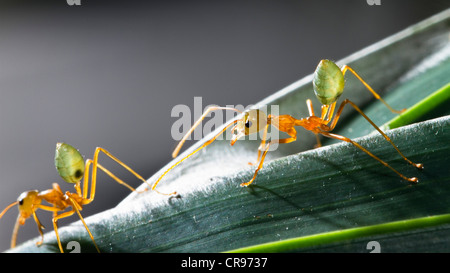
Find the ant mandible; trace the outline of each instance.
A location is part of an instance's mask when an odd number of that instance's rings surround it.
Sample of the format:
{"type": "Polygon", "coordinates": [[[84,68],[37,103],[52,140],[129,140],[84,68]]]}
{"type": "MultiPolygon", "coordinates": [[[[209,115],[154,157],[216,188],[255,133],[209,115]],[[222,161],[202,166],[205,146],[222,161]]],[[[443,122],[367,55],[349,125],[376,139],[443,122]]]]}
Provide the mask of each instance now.
{"type": "MultiPolygon", "coordinates": [[[[314,91],[316,96],[322,105],[320,116],[316,116],[313,109],[312,101],[309,98],[306,102],[309,113],[308,118],[297,119],[289,115],[266,115],[262,110],[252,109],[246,111],[236,119],[229,122],[221,131],[192,152],[182,158],[163,173],[152,186],[153,190],[165,175],[171,170],[185,160],[197,152],[210,144],[228,128],[233,125],[231,130],[233,133],[230,144],[233,145],[241,137],[264,130],[261,143],[258,149],[258,154],[256,163],[257,167],[251,180],[240,184],[242,186],[249,186],[255,179],[259,170],[261,169],[265,158],[270,146],[276,143],[289,143],[295,141],[297,137],[295,126],[299,126],[315,134],[318,142],[317,146],[321,146],[318,136],[319,134],[327,137],[350,143],[393,171],[403,179],[416,184],[419,180],[415,177],[410,178],[405,176],[391,166],[351,139],[331,132],[335,128],[343,109],[346,105],[350,105],[361,115],[390,143],[404,160],[418,169],[422,169],[424,164],[418,163],[414,163],[404,156],[388,136],[365,115],[362,110],[351,101],[346,99],[341,103],[335,115],[334,113],[337,101],[343,92],[345,83],[344,76],[348,70],[372,93],[374,97],[382,102],[391,112],[399,114],[407,109],[395,110],[380,97],[353,69],[346,65],[340,68],[332,61],[324,59],[320,61],[314,73],[313,82],[314,91]],[[291,137],[287,138],[271,140],[266,144],[267,131],[270,125],[283,132],[287,133],[291,137]]],[[[172,155],[175,158],[178,154],[182,146],[187,138],[206,116],[210,112],[216,110],[232,110],[240,113],[240,111],[234,108],[213,106],[207,109],[186,134],[175,149],[172,155]]]]}

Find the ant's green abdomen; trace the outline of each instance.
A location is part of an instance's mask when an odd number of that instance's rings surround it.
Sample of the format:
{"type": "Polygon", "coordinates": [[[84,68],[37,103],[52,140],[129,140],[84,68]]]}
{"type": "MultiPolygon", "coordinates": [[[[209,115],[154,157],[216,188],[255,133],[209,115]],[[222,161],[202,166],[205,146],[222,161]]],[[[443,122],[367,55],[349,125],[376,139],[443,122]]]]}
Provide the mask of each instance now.
{"type": "Polygon", "coordinates": [[[314,89],[316,96],[322,104],[330,104],[336,101],[343,92],[345,83],[344,76],[341,70],[333,61],[327,60],[321,60],[316,69],[314,73],[313,84],[314,89]]]}
{"type": "Polygon", "coordinates": [[[84,159],[77,149],[68,144],[64,143],[57,143],[56,147],[55,156],[55,166],[59,174],[66,182],[71,183],[76,183],[82,179],[85,169],[84,159]]]}

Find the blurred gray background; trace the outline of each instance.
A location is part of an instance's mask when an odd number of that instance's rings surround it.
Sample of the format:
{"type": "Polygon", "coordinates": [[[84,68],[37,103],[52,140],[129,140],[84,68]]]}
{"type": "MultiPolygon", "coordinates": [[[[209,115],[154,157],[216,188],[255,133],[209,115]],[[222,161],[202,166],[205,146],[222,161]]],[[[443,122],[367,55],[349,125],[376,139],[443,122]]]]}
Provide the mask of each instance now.
{"type": "MultiPolygon", "coordinates": [[[[171,137],[171,126],[178,118],[171,117],[171,109],[178,104],[184,104],[193,109],[194,96],[202,97],[204,107],[209,104],[228,105],[248,105],[259,101],[289,84],[313,72],[319,60],[325,58],[338,60],[449,7],[449,1],[401,0],[391,1],[381,0],[381,6],[369,6],[366,0],[320,1],[134,1],[81,0],[81,6],[69,6],[65,0],[41,1],[1,0],[0,8],[0,210],[15,200],[21,192],[32,189],[44,190],[50,188],[53,182],[59,182],[65,192],[74,188],[61,180],[54,167],[54,151],[56,142],[63,141],[77,147],[85,157],[92,157],[95,147],[100,146],[107,149],[146,178],[150,176],[166,164],[176,143],[171,137]]],[[[95,201],[81,212],[86,216],[116,206],[130,191],[100,173],[95,201]]],[[[0,252],[8,248],[18,209],[13,208],[0,221],[0,252]]],[[[135,187],[141,183],[107,158],[101,155],[102,164],[135,187]]],[[[34,222],[31,218],[19,231],[18,243],[39,235],[34,222]]],[[[53,229],[49,212],[39,211],[38,215],[48,231],[53,229]]],[[[61,225],[78,220],[74,217],[61,221],[61,225]]]]}

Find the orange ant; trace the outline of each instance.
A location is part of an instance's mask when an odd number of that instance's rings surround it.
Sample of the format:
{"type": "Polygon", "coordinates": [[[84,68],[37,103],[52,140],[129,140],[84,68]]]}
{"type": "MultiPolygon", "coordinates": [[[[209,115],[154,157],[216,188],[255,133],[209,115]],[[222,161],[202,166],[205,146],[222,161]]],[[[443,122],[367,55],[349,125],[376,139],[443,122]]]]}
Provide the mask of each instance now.
{"type": "MultiPolygon", "coordinates": [[[[258,154],[256,163],[257,167],[251,180],[240,184],[242,186],[249,186],[255,179],[259,170],[262,168],[265,157],[269,149],[270,145],[277,143],[289,143],[295,141],[297,137],[295,126],[300,126],[316,135],[318,145],[320,148],[321,144],[318,135],[322,135],[326,137],[348,142],[363,151],[376,160],[396,173],[403,179],[416,184],[418,181],[417,177],[408,178],[356,142],[346,137],[331,133],[339,119],[344,106],[350,105],[360,114],[391,144],[404,160],[418,169],[423,169],[423,164],[419,163],[414,163],[405,157],[387,135],[383,132],[351,101],[347,99],[343,100],[335,115],[334,113],[337,101],[343,92],[345,83],[344,76],[347,71],[352,72],[356,77],[373,95],[377,99],[381,101],[392,112],[398,114],[402,113],[405,109],[399,111],[395,110],[384,101],[353,69],[346,65],[340,68],[333,62],[329,60],[321,60],[314,73],[313,84],[315,95],[322,104],[320,116],[315,116],[312,103],[309,98],[306,102],[310,117],[297,119],[289,115],[282,115],[278,116],[270,115],[266,115],[262,110],[252,109],[246,111],[239,117],[229,122],[221,131],[192,152],[178,161],[163,173],[153,185],[151,189],[154,189],[164,176],[173,168],[197,152],[210,144],[229,127],[234,125],[231,130],[233,133],[230,145],[234,145],[237,140],[243,136],[255,133],[264,130],[261,144],[258,149],[258,154]],[[289,135],[289,138],[271,140],[266,144],[267,131],[270,125],[289,135]]],[[[240,111],[233,108],[213,106],[208,108],[192,127],[179,143],[172,155],[175,158],[178,154],[182,146],[187,138],[206,116],[210,112],[216,110],[232,110],[240,113],[240,111]]]]}
{"type": "Polygon", "coordinates": [[[135,189],[117,177],[98,163],[98,156],[100,151],[108,156],[126,169],[139,179],[146,183],[148,182],[129,167],[107,151],[99,146],[95,150],[93,160],[87,159],[85,163],[83,158],[79,151],[70,145],[65,143],[57,143],[55,155],[55,165],[59,174],[66,182],[74,184],[75,189],[75,193],[67,191],[63,193],[60,187],[57,183],[53,183],[52,189],[41,191],[33,190],[22,193],[17,200],[5,208],[0,214],[0,218],[13,206],[18,205],[19,213],[13,232],[11,242],[11,248],[15,248],[19,226],[24,224],[29,217],[33,216],[42,239],[35,244],[39,246],[42,244],[44,236],[42,231],[43,227],[36,214],[36,210],[41,209],[53,212],[53,224],[60,251],[64,253],[59,235],[57,221],[62,218],[68,217],[77,213],[95,246],[98,252],[100,251],[88,227],[80,213],[83,206],[91,203],[94,199],[96,186],[97,168],[99,168],[120,184],[124,185],[132,191],[135,191],[135,189]],[[89,168],[92,163],[92,171],[90,193],[88,198],[89,180],[89,168]],[[56,213],[64,211],[67,207],[72,207],[71,210],[58,214],[56,213]],[[48,206],[40,203],[44,200],[53,206],[48,206]],[[83,191],[81,188],[81,181],[83,178],[83,191]]]}

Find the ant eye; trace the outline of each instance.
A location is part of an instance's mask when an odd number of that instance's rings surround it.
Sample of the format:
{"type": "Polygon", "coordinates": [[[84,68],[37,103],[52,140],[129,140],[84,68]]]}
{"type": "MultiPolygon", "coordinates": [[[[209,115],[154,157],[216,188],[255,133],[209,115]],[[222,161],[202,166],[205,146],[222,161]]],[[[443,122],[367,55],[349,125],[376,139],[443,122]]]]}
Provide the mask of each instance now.
{"type": "Polygon", "coordinates": [[[20,199],[19,201],[19,205],[23,205],[24,199],[20,199]]]}
{"type": "Polygon", "coordinates": [[[255,133],[263,129],[267,122],[267,118],[266,114],[262,111],[256,109],[246,110],[244,118],[240,121],[239,130],[240,130],[247,135],[255,133]]]}

